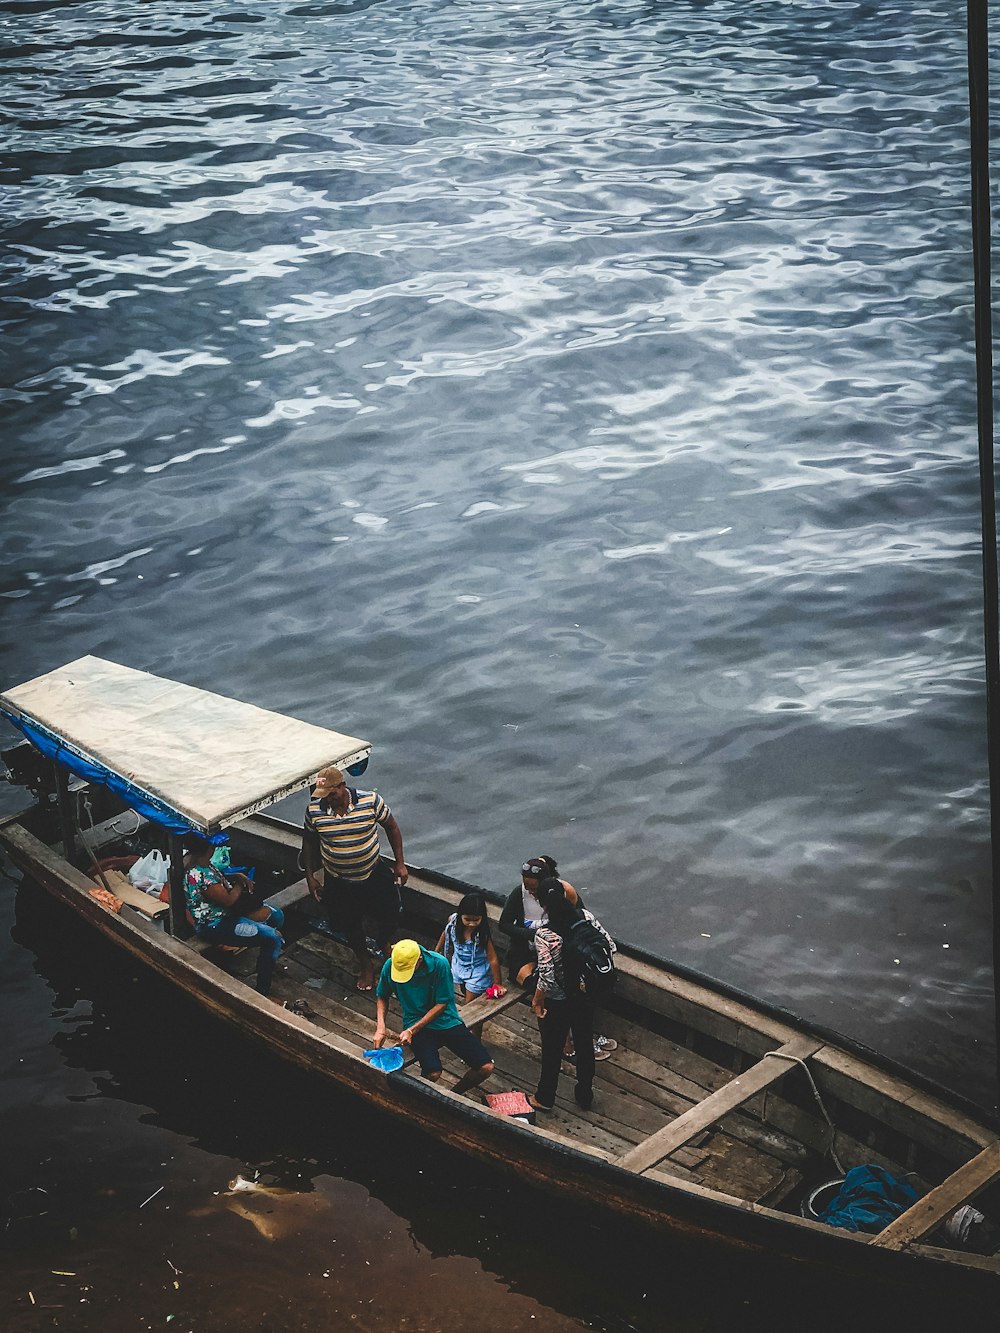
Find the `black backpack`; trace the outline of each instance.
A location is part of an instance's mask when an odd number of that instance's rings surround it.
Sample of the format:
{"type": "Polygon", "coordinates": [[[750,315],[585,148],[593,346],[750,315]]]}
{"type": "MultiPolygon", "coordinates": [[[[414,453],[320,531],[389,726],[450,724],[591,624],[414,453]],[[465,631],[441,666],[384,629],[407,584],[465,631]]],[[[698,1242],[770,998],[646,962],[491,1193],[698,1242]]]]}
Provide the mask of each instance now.
{"type": "Polygon", "coordinates": [[[589,1000],[598,1003],[612,994],[616,977],[613,952],[608,936],[581,913],[572,924],[559,932],[563,942],[563,966],[568,988],[572,990],[576,983],[580,983],[589,1000]]]}

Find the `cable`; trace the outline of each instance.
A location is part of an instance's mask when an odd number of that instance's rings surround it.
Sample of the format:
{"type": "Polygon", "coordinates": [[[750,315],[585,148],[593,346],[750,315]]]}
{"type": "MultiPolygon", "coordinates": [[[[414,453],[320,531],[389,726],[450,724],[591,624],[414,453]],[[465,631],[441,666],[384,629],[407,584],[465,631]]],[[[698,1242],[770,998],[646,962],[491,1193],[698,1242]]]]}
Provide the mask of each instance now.
{"type": "Polygon", "coordinates": [[[842,1175],[846,1175],[846,1170],[836,1153],[834,1145],[836,1133],[836,1128],[827,1111],[812,1074],[804,1059],[776,1050],[764,1052],[764,1058],[768,1057],[781,1058],[797,1064],[802,1068],[807,1077],[816,1101],[831,1131],[830,1142],[828,1146],[828,1152],[837,1169],[842,1175]]]}
{"type": "Polygon", "coordinates": [[[143,818],[135,811],[128,811],[124,813],[132,813],[136,822],[133,830],[124,831],[120,828],[117,821],[111,821],[110,826],[114,831],[127,838],[135,834],[143,823],[143,818]]]}

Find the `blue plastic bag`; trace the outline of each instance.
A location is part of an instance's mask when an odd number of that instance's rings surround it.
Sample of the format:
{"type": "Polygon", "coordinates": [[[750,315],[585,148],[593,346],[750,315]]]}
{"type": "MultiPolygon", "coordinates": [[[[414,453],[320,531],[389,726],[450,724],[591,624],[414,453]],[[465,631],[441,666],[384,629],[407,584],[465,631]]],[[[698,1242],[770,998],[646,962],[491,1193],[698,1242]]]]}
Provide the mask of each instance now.
{"type": "Polygon", "coordinates": [[[363,1052],[365,1059],[374,1067],[386,1073],[400,1069],[404,1063],[404,1056],[401,1046],[367,1050],[363,1052]]]}

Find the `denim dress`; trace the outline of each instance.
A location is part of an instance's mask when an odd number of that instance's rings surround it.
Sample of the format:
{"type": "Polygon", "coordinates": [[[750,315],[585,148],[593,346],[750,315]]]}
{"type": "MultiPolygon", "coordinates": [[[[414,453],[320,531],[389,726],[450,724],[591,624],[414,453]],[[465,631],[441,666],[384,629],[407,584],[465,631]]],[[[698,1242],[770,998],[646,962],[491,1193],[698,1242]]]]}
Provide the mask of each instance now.
{"type": "Polygon", "coordinates": [[[453,914],[445,928],[445,954],[450,952],[453,981],[473,993],[482,994],[493,984],[491,968],[486,951],[477,940],[463,941],[458,938],[456,928],[457,914],[453,914]]]}

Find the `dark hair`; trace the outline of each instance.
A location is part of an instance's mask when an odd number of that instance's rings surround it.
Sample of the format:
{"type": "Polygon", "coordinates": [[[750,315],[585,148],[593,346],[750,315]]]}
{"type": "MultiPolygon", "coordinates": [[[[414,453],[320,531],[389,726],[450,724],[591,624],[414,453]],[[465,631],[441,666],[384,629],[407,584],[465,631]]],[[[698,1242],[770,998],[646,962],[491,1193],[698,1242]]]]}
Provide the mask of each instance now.
{"type": "Polygon", "coordinates": [[[538,897],[547,914],[550,924],[557,927],[560,921],[564,922],[570,919],[576,906],[568,901],[562,882],[556,878],[548,878],[539,885],[538,897]]]}
{"type": "Polygon", "coordinates": [[[552,857],[545,855],[530,856],[522,865],[522,875],[526,874],[530,877],[542,879],[557,875],[557,863],[552,857]],[[537,875],[531,872],[537,867],[543,874],[537,875]]]}
{"type": "Polygon", "coordinates": [[[185,837],[184,841],[188,854],[197,857],[202,857],[207,854],[211,856],[214,850],[214,844],[210,838],[197,834],[190,834],[185,837]]]}
{"type": "Polygon", "coordinates": [[[460,932],[464,929],[460,918],[465,915],[472,916],[478,916],[482,919],[473,937],[484,950],[491,939],[489,919],[485,898],[482,893],[471,893],[464,896],[459,903],[456,914],[455,927],[456,938],[460,938],[460,932]]]}

